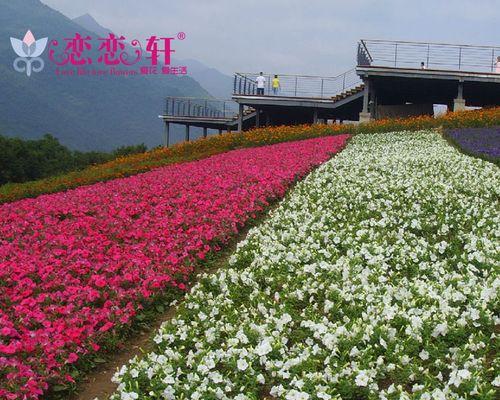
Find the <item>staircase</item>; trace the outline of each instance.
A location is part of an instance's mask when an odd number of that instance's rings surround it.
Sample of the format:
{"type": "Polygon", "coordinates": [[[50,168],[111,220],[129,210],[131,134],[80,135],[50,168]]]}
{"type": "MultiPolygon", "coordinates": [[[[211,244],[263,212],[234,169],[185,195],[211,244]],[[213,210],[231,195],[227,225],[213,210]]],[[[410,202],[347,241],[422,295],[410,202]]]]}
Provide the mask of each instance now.
{"type": "MultiPolygon", "coordinates": [[[[250,107],[249,107],[245,109],[243,113],[243,119],[244,121],[255,117],[256,113],[256,111],[254,108],[250,107]]],[[[238,114],[234,114],[232,117],[232,121],[228,124],[235,125],[239,122],[238,121],[239,117],[238,114]]]]}
{"type": "Polygon", "coordinates": [[[332,100],[335,102],[345,99],[355,94],[359,93],[363,91],[365,86],[363,83],[360,84],[352,88],[342,92],[332,97],[332,100]]]}

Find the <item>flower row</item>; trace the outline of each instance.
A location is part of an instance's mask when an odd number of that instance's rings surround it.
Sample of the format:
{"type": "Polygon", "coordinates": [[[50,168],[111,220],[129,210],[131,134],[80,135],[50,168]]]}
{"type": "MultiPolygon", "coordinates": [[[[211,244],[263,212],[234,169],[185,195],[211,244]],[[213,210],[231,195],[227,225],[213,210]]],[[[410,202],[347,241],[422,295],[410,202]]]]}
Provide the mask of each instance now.
{"type": "Polygon", "coordinates": [[[394,119],[377,120],[366,124],[356,125],[349,124],[321,125],[283,126],[254,129],[243,133],[215,136],[175,145],[169,148],[158,148],[146,153],[128,156],[106,163],[93,166],[82,171],[74,172],[37,181],[18,184],[8,184],[0,187],[0,203],[8,202],[24,198],[37,196],[44,193],[51,193],[97,182],[128,176],[147,171],[162,166],[182,161],[192,161],[237,148],[258,146],[330,135],[343,134],[386,132],[401,130],[411,131],[443,127],[449,129],[473,127],[500,126],[500,108],[494,108],[462,112],[451,113],[435,118],[429,116],[394,119]]]}
{"type": "Polygon", "coordinates": [[[475,128],[457,129],[446,132],[446,136],[463,151],[468,154],[495,162],[500,163],[500,124],[499,126],[487,128],[475,128]]]}
{"type": "Polygon", "coordinates": [[[214,274],[205,274],[179,307],[176,318],[163,324],[154,339],[155,349],[142,358],[134,358],[113,377],[119,388],[111,399],[244,399],[277,398],[291,400],[324,399],[458,399],[469,398],[494,399],[500,384],[499,360],[495,352],[499,325],[498,308],[499,279],[494,267],[498,265],[500,177],[496,165],[461,154],[434,132],[356,135],[344,151],[316,170],[297,186],[264,223],[250,231],[246,239],[239,244],[227,267],[214,274]]]}
{"type": "Polygon", "coordinates": [[[248,149],[237,150],[198,161],[165,167],[144,174],[79,188],[75,190],[2,205],[0,213],[0,398],[16,399],[35,398],[47,389],[47,383],[72,381],[70,365],[86,354],[97,351],[105,338],[115,333],[130,322],[143,305],[149,304],[155,295],[184,288],[196,265],[236,234],[245,222],[267,206],[270,200],[282,197],[290,184],[342,148],[349,136],[343,135],[248,149]]]}

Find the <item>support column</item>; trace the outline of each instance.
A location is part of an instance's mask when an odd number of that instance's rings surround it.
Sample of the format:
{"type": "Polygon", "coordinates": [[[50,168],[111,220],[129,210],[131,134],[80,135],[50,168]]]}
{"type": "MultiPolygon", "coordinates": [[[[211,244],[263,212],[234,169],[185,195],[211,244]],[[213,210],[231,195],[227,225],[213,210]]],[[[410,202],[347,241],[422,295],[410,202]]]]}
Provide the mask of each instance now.
{"type": "Polygon", "coordinates": [[[190,125],[186,124],[185,129],[185,141],[188,141],[189,143],[190,137],[190,125]]]}
{"type": "Polygon", "coordinates": [[[203,129],[203,137],[206,138],[207,136],[207,129],[205,126],[203,129]]]}
{"type": "Polygon", "coordinates": [[[369,110],[371,117],[371,119],[376,119],[377,117],[376,112],[377,114],[377,100],[375,86],[372,84],[370,84],[370,93],[369,110]]]}
{"type": "Polygon", "coordinates": [[[241,104],[239,104],[239,108],[238,123],[238,128],[239,132],[242,132],[243,130],[243,105],[241,104]]]}
{"type": "Polygon", "coordinates": [[[269,112],[266,112],[265,114],[266,120],[265,124],[266,126],[270,126],[271,125],[271,121],[269,112]]]}
{"type": "Polygon", "coordinates": [[[317,124],[318,122],[318,111],[319,110],[315,109],[313,111],[313,124],[317,124]]]}
{"type": "Polygon", "coordinates": [[[256,123],[255,124],[256,128],[259,128],[260,126],[260,109],[258,108],[256,108],[256,121],[255,119],[256,123]]]}
{"type": "Polygon", "coordinates": [[[371,119],[371,115],[369,111],[369,106],[370,86],[370,82],[367,78],[364,81],[365,88],[364,86],[363,103],[363,107],[362,111],[359,115],[359,121],[360,123],[365,122],[369,122],[371,119]]]}
{"type": "Polygon", "coordinates": [[[169,122],[165,122],[165,126],[164,141],[164,147],[169,147],[170,133],[170,124],[169,122]]]}
{"type": "Polygon", "coordinates": [[[453,111],[462,111],[466,109],[465,106],[465,100],[463,97],[463,81],[459,81],[458,84],[457,98],[455,100],[454,98],[453,107],[453,111]]]}

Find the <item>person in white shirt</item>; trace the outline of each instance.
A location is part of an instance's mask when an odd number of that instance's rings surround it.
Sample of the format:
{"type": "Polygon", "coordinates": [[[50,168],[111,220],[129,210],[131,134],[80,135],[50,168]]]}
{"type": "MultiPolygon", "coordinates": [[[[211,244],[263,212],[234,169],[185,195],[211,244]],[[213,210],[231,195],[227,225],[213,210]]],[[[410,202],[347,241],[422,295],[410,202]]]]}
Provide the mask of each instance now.
{"type": "Polygon", "coordinates": [[[421,62],[421,69],[423,70],[427,69],[427,68],[424,62],[421,62]]]}
{"type": "Polygon", "coordinates": [[[497,59],[497,61],[495,65],[495,73],[496,73],[500,74],[500,56],[498,56],[497,59]]]}
{"type": "Polygon", "coordinates": [[[263,72],[260,72],[260,75],[256,78],[257,88],[257,95],[264,95],[264,91],[266,82],[266,78],[263,76],[263,72]]]}

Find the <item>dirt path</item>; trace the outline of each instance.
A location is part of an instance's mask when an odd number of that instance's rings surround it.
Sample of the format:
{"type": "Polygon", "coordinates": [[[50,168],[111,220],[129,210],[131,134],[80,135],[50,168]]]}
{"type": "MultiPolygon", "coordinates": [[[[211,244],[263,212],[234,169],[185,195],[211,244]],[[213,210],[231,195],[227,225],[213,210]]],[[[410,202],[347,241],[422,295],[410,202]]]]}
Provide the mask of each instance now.
{"type": "Polygon", "coordinates": [[[176,307],[170,307],[165,313],[161,315],[150,325],[150,329],[134,335],[127,339],[123,344],[123,348],[115,351],[109,358],[107,362],[90,372],[83,381],[79,384],[77,393],[68,398],[72,400],[93,400],[96,398],[103,400],[108,399],[109,396],[115,392],[116,386],[111,380],[114,374],[122,365],[127,364],[130,359],[137,355],[141,355],[145,352],[150,352],[153,348],[153,343],[152,338],[163,322],[170,320],[175,315],[176,307]]]}

